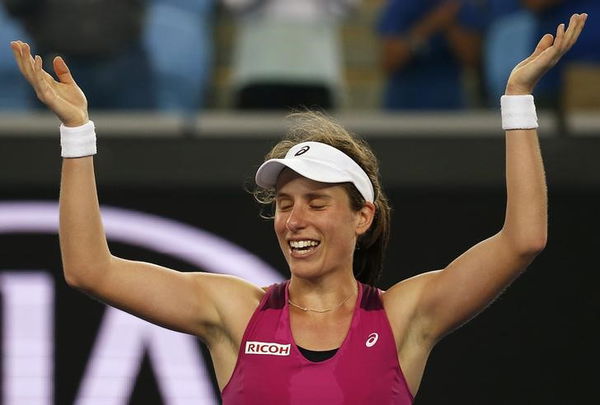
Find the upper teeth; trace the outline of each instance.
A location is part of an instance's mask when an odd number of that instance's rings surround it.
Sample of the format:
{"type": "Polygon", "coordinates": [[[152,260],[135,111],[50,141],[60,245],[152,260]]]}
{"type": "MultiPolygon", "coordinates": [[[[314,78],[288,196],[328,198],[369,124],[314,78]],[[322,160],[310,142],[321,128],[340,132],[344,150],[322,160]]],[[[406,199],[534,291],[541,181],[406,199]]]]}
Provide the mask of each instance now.
{"type": "Polygon", "coordinates": [[[292,248],[301,248],[309,246],[317,246],[319,243],[317,241],[305,240],[303,241],[290,241],[289,243],[292,248]]]}

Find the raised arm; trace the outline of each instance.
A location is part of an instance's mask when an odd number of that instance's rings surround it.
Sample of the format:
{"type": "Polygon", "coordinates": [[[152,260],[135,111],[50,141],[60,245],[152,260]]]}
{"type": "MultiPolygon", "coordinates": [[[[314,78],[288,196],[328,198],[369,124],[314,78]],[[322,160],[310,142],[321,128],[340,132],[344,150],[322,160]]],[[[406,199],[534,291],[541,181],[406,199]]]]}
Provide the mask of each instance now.
{"type": "MultiPolygon", "coordinates": [[[[410,326],[413,336],[429,349],[443,336],[474,316],[492,302],[532,261],[545,246],[547,235],[547,199],[543,165],[536,129],[506,130],[506,172],[507,200],[505,220],[501,230],[493,236],[475,245],[441,270],[424,274],[400,283],[387,292],[390,299],[390,317],[396,317],[403,311],[401,298],[411,303],[410,326]]],[[[562,56],[576,41],[584,25],[587,14],[573,16],[565,33],[564,23],[559,26],[555,38],[549,33],[544,36],[531,56],[516,66],[508,79],[506,95],[530,95],[535,85],[545,72],[555,65],[562,56]]]]}
{"type": "MultiPolygon", "coordinates": [[[[207,341],[216,330],[229,327],[228,322],[235,322],[229,314],[238,313],[237,308],[254,308],[258,302],[262,290],[234,277],[204,273],[184,273],[147,263],[126,260],[113,256],[110,252],[103,227],[96,189],[92,156],[63,159],[60,195],[60,218],[59,235],[64,274],[67,283],[109,304],[166,327],[196,335],[207,341]]],[[[10,43],[19,68],[36,92],[38,98],[54,112],[66,127],[78,127],[89,122],[86,97],[75,82],[65,62],[58,56],[53,62],[58,81],[42,69],[42,59],[38,56],[32,58],[28,44],[18,41],[10,43]]]]}

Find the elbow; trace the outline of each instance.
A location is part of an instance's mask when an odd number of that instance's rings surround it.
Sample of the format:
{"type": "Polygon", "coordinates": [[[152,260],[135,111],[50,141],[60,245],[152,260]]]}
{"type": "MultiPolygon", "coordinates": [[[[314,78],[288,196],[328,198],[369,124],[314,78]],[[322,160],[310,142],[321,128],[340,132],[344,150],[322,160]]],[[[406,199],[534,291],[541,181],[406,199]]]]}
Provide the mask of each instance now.
{"type": "Polygon", "coordinates": [[[527,235],[520,235],[513,232],[508,232],[505,228],[501,232],[506,241],[511,245],[513,250],[517,252],[522,256],[535,256],[545,249],[547,242],[547,232],[541,232],[536,235],[531,234],[527,235]]]}
{"type": "Polygon", "coordinates": [[[77,272],[73,267],[75,266],[67,266],[63,265],[63,272],[66,284],[70,287],[78,289],[81,289],[83,284],[82,281],[82,277],[78,276],[77,272]]]}
{"type": "Polygon", "coordinates": [[[94,294],[94,288],[95,282],[91,280],[89,276],[84,276],[73,274],[69,272],[65,268],[64,275],[65,281],[68,286],[76,290],[83,292],[87,294],[94,294]]]}
{"type": "Polygon", "coordinates": [[[543,236],[538,238],[532,239],[526,243],[521,243],[519,250],[522,254],[530,256],[536,256],[544,250],[546,246],[547,242],[547,237],[543,236]]]}
{"type": "Polygon", "coordinates": [[[96,263],[92,264],[88,263],[63,263],[63,273],[67,285],[78,290],[89,291],[100,282],[101,277],[108,273],[110,261],[103,264],[96,263]]]}
{"type": "Polygon", "coordinates": [[[527,245],[527,249],[525,249],[525,253],[527,253],[531,255],[536,256],[542,252],[546,247],[546,239],[540,239],[527,245]]]}

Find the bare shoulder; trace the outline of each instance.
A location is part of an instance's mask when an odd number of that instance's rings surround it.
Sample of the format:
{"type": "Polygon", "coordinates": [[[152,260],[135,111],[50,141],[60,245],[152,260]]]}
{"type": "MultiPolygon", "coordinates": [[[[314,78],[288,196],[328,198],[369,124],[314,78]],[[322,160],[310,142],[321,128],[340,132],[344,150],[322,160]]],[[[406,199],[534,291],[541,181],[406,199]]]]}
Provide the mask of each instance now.
{"type": "Polygon", "coordinates": [[[381,296],[384,303],[384,305],[391,305],[395,307],[400,306],[405,306],[418,297],[423,289],[432,278],[442,270],[436,270],[423,273],[417,275],[401,281],[395,284],[387,290],[383,291],[381,296]]]}
{"type": "Polygon", "coordinates": [[[229,275],[205,273],[191,273],[198,286],[198,290],[210,297],[218,316],[218,323],[208,330],[204,340],[208,343],[224,336],[236,342],[241,336],[250,318],[258,306],[261,300],[264,296],[268,287],[260,287],[238,277],[229,275]]]}
{"type": "Polygon", "coordinates": [[[254,304],[258,304],[266,292],[267,287],[259,287],[241,278],[230,275],[206,273],[191,273],[200,288],[205,294],[209,295],[217,307],[220,316],[225,316],[230,313],[245,308],[254,304]]]}

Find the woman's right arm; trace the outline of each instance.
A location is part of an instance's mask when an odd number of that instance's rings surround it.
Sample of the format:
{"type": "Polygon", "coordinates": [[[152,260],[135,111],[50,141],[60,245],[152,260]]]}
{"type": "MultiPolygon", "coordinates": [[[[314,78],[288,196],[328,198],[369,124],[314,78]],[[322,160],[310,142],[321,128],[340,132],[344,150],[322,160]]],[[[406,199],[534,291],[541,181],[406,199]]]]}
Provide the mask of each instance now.
{"type": "MultiPolygon", "coordinates": [[[[96,188],[92,156],[63,159],[60,195],[60,214],[59,235],[64,274],[67,283],[109,304],[160,325],[199,336],[208,342],[219,329],[229,330],[243,320],[235,318],[242,308],[254,308],[260,299],[262,289],[235,277],[205,273],[183,273],[152,264],[122,259],[111,255],[103,228],[96,188]]],[[[73,79],[64,61],[57,57],[53,62],[58,82],[42,69],[40,56],[32,57],[28,45],[18,41],[10,43],[20,70],[35,90],[38,98],[54,112],[66,127],[77,127],[88,123],[87,102],[84,95],[73,79]]]]}

